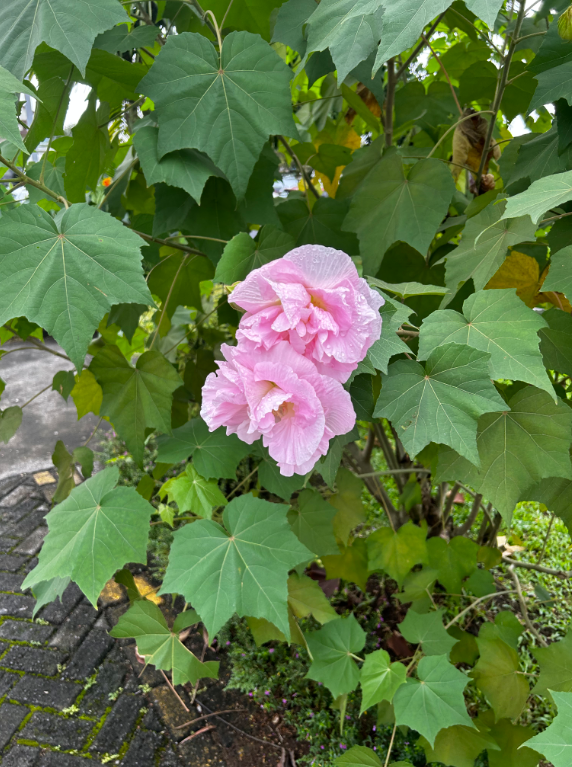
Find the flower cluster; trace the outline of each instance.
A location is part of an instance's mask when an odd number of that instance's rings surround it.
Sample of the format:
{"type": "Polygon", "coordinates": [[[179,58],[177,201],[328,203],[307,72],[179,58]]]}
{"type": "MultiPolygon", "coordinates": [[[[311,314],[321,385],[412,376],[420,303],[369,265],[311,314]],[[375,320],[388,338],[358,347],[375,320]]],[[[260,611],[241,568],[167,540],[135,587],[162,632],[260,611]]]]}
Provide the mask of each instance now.
{"type": "Polygon", "coordinates": [[[355,423],[355,413],[348,392],[342,387],[381,332],[380,307],[384,300],[360,278],[350,257],[339,250],[308,244],[252,272],[232,293],[232,303],[245,311],[236,334],[238,346],[222,345],[224,361],[218,362],[219,370],[209,375],[204,386],[201,414],[211,431],[225,425],[228,434],[236,433],[241,440],[251,443],[260,438],[284,476],[307,473],[327,451],[330,438],[349,432],[355,423]]]}

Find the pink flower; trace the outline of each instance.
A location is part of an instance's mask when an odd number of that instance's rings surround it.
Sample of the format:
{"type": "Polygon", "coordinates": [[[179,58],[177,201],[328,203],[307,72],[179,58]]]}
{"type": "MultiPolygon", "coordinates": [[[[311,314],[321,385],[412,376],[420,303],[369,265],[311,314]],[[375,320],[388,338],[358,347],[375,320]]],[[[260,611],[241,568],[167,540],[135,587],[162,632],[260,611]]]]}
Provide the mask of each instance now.
{"type": "Polygon", "coordinates": [[[236,348],[224,344],[221,349],[226,362],[218,362],[219,371],[209,374],[203,387],[201,415],[211,431],[225,425],[228,434],[236,433],[240,439],[250,444],[261,437],[264,445],[284,476],[308,473],[323,454],[327,453],[329,441],[332,437],[347,433],[355,425],[355,415],[350,396],[337,381],[319,374],[314,363],[295,351],[287,341],[279,341],[267,350],[263,348],[249,349],[240,344],[236,348]]]}
{"type": "Polygon", "coordinates": [[[359,277],[355,266],[350,257],[341,251],[317,245],[306,245],[293,250],[284,256],[251,272],[232,292],[231,302],[246,311],[240,322],[237,338],[240,345],[246,342],[254,349],[269,349],[282,340],[288,340],[297,351],[313,361],[320,372],[342,382],[346,381],[381,333],[381,317],[378,310],[384,302],[382,297],[370,288],[365,280],[359,277]]]}

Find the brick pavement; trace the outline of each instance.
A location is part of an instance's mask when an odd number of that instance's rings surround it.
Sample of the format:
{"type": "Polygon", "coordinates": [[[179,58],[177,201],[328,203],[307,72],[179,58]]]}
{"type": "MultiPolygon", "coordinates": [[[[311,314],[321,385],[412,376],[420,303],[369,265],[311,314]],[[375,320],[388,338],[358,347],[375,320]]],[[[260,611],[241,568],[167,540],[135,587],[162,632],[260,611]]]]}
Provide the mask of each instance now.
{"type": "Polygon", "coordinates": [[[156,711],[168,714],[169,706],[164,704],[172,694],[160,674],[148,668],[142,675],[129,642],[123,648],[107,634],[108,620],[114,620],[125,607],[119,601],[98,612],[88,603],[74,584],[70,584],[60,601],[47,605],[32,619],[34,599],[20,590],[25,575],[35,564],[35,558],[47,530],[44,519],[55,488],[53,477],[43,471],[39,485],[32,475],[21,475],[0,481],[0,764],[4,767],[94,767],[105,764],[127,767],[177,767],[180,763],[156,711]]]}

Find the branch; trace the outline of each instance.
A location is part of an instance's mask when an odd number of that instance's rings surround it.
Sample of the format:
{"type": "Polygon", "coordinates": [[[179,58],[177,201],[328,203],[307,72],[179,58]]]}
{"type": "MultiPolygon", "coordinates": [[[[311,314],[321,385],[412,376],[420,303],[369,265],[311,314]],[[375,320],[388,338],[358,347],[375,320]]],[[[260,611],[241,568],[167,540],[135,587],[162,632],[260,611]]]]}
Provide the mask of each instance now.
{"type": "Polygon", "coordinates": [[[538,640],[542,647],[547,647],[548,644],[542,635],[537,630],[532,623],[529,616],[525,600],[522,591],[520,582],[512,566],[508,566],[508,570],[514,583],[521,609],[522,615],[527,627],[534,637],[538,640]]]}
{"type": "Polygon", "coordinates": [[[442,71],[443,72],[448,83],[452,94],[460,115],[462,115],[463,111],[460,104],[456,93],[449,76],[447,71],[440,58],[434,49],[431,45],[428,39],[427,40],[423,34],[422,37],[424,39],[442,71]]]}
{"type": "Polygon", "coordinates": [[[395,90],[397,79],[396,81],[395,66],[395,60],[392,56],[387,63],[387,86],[385,108],[385,143],[387,147],[391,147],[393,140],[393,114],[395,90]]]}
{"type": "Polygon", "coordinates": [[[445,625],[445,629],[447,630],[478,604],[488,599],[491,599],[499,596],[508,594],[513,593],[513,590],[506,590],[486,595],[475,600],[466,608],[454,617],[449,623],[445,625]]]}
{"type": "Polygon", "coordinates": [[[16,174],[23,184],[32,186],[39,189],[57,201],[62,202],[67,209],[69,206],[68,200],[49,188],[44,184],[29,177],[11,161],[0,155],[0,163],[11,169],[16,174]]]}
{"type": "Polygon", "coordinates": [[[517,43],[520,32],[525,16],[525,8],[526,4],[525,0],[519,0],[520,6],[510,46],[504,61],[499,77],[492,107],[493,114],[490,120],[479,167],[476,180],[476,188],[479,189],[482,176],[489,152],[498,113],[501,104],[508,78],[508,74],[517,43]]]}
{"type": "Polygon", "coordinates": [[[280,135],[276,136],[281,142],[284,146],[288,154],[294,161],[298,167],[305,181],[307,186],[313,193],[318,200],[321,196],[312,183],[310,178],[304,168],[299,159],[295,153],[289,145],[284,137],[280,135]]]}
{"type": "Polygon", "coordinates": [[[136,234],[148,242],[152,242],[188,253],[206,257],[206,254],[203,252],[178,243],[173,243],[163,239],[152,236],[137,230],[133,229],[124,223],[125,226],[131,229],[136,234]]]}
{"type": "Polygon", "coordinates": [[[452,535],[457,536],[465,535],[471,528],[477,516],[481,506],[482,496],[481,494],[477,494],[474,498],[473,504],[469,516],[463,524],[455,528],[454,529],[452,535]]]}
{"type": "Polygon", "coordinates": [[[356,475],[364,474],[370,474],[370,476],[363,478],[364,483],[369,491],[383,507],[387,515],[390,525],[394,531],[399,527],[401,520],[398,512],[393,505],[384,487],[374,474],[372,474],[372,467],[370,462],[363,459],[362,454],[355,442],[352,442],[345,446],[344,452],[350,462],[355,469],[356,475]]]}
{"type": "Polygon", "coordinates": [[[511,566],[519,567],[530,570],[534,570],[546,574],[552,575],[561,578],[572,578],[572,571],[555,570],[541,565],[519,560],[515,560],[503,555],[503,561],[511,566]]]}
{"type": "Polygon", "coordinates": [[[460,487],[460,483],[456,482],[448,495],[446,503],[443,512],[443,522],[446,522],[451,511],[457,492],[460,487]]]}

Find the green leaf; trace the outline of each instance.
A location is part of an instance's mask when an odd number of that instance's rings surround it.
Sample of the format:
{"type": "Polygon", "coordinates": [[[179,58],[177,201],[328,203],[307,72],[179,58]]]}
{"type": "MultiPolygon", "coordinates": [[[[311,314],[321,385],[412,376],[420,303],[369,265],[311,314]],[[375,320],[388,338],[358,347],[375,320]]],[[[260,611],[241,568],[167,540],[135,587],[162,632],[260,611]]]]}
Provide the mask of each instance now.
{"type": "Polygon", "coordinates": [[[164,617],[158,606],[147,600],[141,600],[135,602],[126,613],[122,615],[110,633],[114,638],[135,638],[139,654],[145,657],[146,663],[151,663],[158,669],[172,672],[173,685],[185,684],[190,681],[194,686],[200,678],[218,678],[219,662],[209,661],[202,663],[181,643],[177,635],[180,628],[174,633],[170,630],[164,617]]]}
{"type": "Polygon", "coordinates": [[[360,652],[365,645],[366,635],[355,618],[353,614],[325,624],[319,631],[309,632],[305,636],[312,658],[312,663],[305,677],[323,683],[330,691],[335,698],[355,690],[359,682],[360,674],[358,667],[351,655],[360,652]]]}
{"type": "Polygon", "coordinates": [[[542,287],[542,291],[556,291],[565,294],[567,297],[572,298],[572,246],[567,246],[551,256],[550,263],[550,270],[545,282],[542,287]]]}
{"type": "Polygon", "coordinates": [[[64,578],[54,578],[47,581],[43,581],[37,584],[32,590],[33,595],[36,600],[33,610],[32,618],[34,618],[39,610],[44,606],[54,601],[59,598],[61,602],[63,594],[70,582],[70,578],[66,577],[64,578]]]}
{"type": "Polygon", "coordinates": [[[3,279],[3,288],[0,303],[0,324],[22,315],[46,329],[64,349],[77,369],[81,370],[86,351],[95,330],[112,305],[124,302],[153,304],[142,273],[140,249],[142,242],[140,238],[111,216],[85,204],[79,204],[61,212],[54,218],[36,206],[22,206],[1,216],[0,223],[0,269],[3,279]],[[44,300],[49,291],[50,301],[44,300]]]}
{"type": "Polygon", "coordinates": [[[288,604],[295,616],[299,618],[306,618],[311,615],[322,624],[335,620],[339,617],[329,602],[319,584],[307,576],[292,572],[288,579],[288,604]]]}
{"type": "Polygon", "coordinates": [[[128,25],[122,23],[98,35],[94,40],[93,47],[106,51],[113,54],[118,53],[125,53],[134,49],[144,47],[148,47],[152,48],[158,35],[158,29],[152,25],[147,25],[135,27],[130,30],[128,25]]]}
{"type": "Polygon", "coordinates": [[[409,642],[415,644],[421,644],[424,655],[428,656],[437,655],[448,655],[457,641],[446,632],[443,622],[443,609],[423,614],[418,613],[409,609],[405,618],[399,625],[399,630],[404,638],[409,642]]]}
{"type": "Polygon", "coordinates": [[[527,215],[532,219],[533,223],[538,224],[546,212],[553,208],[558,207],[564,203],[572,200],[572,170],[545,177],[533,182],[527,190],[509,198],[502,218],[514,218],[527,215]]]}
{"type": "MultiPolygon", "coordinates": [[[[37,102],[33,120],[24,142],[28,153],[32,152],[44,138],[49,138],[53,131],[55,135],[64,135],[64,121],[68,109],[70,92],[72,84],[67,82],[67,74],[63,77],[51,77],[47,79],[42,79],[38,87],[36,95],[37,102]]],[[[46,180],[46,184],[54,191],[58,191],[52,186],[46,180]]],[[[68,65],[68,73],[73,68],[68,65]]],[[[65,166],[65,157],[63,161],[65,166]]]]}
{"type": "Polygon", "coordinates": [[[158,142],[159,128],[151,126],[147,126],[139,129],[133,137],[133,144],[139,158],[148,185],[162,182],[183,189],[199,204],[206,183],[209,177],[221,174],[212,161],[204,154],[194,149],[185,148],[171,152],[160,157],[158,150],[158,142]]]}
{"type": "Polygon", "coordinates": [[[465,585],[468,591],[478,597],[483,597],[490,594],[494,594],[496,591],[495,581],[492,573],[484,569],[476,569],[468,579],[465,585]]]}
{"type": "Polygon", "coordinates": [[[256,442],[251,449],[253,455],[262,459],[258,467],[258,477],[262,486],[272,493],[287,501],[290,499],[293,493],[305,486],[311,474],[305,475],[294,475],[290,477],[286,477],[281,474],[275,460],[269,456],[268,449],[264,447],[261,442],[256,442]]]}
{"type": "Polygon", "coordinates": [[[408,353],[412,350],[397,334],[398,329],[407,321],[413,312],[407,305],[396,301],[382,293],[386,303],[379,309],[382,317],[382,336],[370,347],[367,358],[377,370],[387,374],[389,358],[398,354],[408,353]]]}
{"type": "Polygon", "coordinates": [[[66,154],[65,173],[64,181],[67,199],[74,203],[85,202],[86,191],[94,191],[104,170],[109,163],[112,152],[109,135],[106,122],[109,118],[109,109],[108,105],[102,105],[96,110],[96,99],[94,95],[89,98],[87,107],[76,126],[72,129],[73,145],[66,154]]]}
{"type": "Polygon", "coordinates": [[[56,490],[53,497],[53,502],[57,504],[66,499],[76,485],[74,475],[74,465],[72,456],[65,447],[64,442],[58,439],[52,457],[52,461],[58,472],[58,482],[56,490]]]}
{"type": "Polygon", "coordinates": [[[252,170],[268,137],[274,134],[298,135],[292,118],[289,82],[293,73],[268,44],[249,32],[233,32],[224,38],[220,60],[214,45],[201,34],[187,33],[169,37],[154,65],[140,85],[140,89],[155,102],[159,130],[158,153],[161,157],[171,151],[188,148],[205,152],[227,176],[239,201],[244,196],[252,170]]]}
{"type": "Polygon", "coordinates": [[[491,30],[494,29],[496,18],[503,4],[503,0],[466,0],[466,6],[471,11],[479,18],[483,20],[491,30]]]}
{"type": "Polygon", "coordinates": [[[453,664],[465,663],[472,666],[478,658],[479,652],[475,637],[472,633],[465,631],[454,625],[446,631],[457,640],[457,644],[452,649],[450,655],[450,659],[453,664]]]}
{"type": "Polygon", "coordinates": [[[383,22],[383,33],[381,43],[378,49],[374,67],[374,72],[378,70],[389,58],[393,57],[414,45],[426,24],[436,16],[444,12],[451,5],[450,0],[391,0],[391,4],[386,1],[384,5],[385,11],[383,22]]]}
{"type": "Polygon", "coordinates": [[[321,558],[329,579],[340,578],[351,583],[356,583],[364,592],[365,590],[369,574],[368,565],[368,551],[366,539],[360,538],[355,538],[350,545],[344,547],[339,555],[329,555],[321,558]]]}
{"type": "Polygon", "coordinates": [[[362,691],[362,700],[360,712],[360,716],[369,708],[384,700],[391,702],[396,691],[406,680],[406,667],[400,662],[391,663],[389,654],[384,650],[377,650],[365,656],[365,661],[361,669],[360,680],[362,691]]]}
{"type": "Polygon", "coordinates": [[[75,376],[73,371],[58,371],[54,376],[51,387],[53,391],[57,391],[67,403],[69,396],[75,385],[75,376]]]}
{"type": "Polygon", "coordinates": [[[42,41],[64,54],[84,74],[95,37],[101,32],[127,19],[125,11],[115,0],[5,0],[0,10],[0,64],[21,79],[30,68],[36,48],[42,41]]]}
{"type": "Polygon", "coordinates": [[[201,200],[201,205],[192,210],[192,214],[183,224],[183,230],[198,237],[193,244],[206,254],[212,262],[216,265],[222,254],[226,242],[232,239],[235,234],[244,229],[244,224],[237,206],[236,198],[229,184],[225,179],[217,177],[210,177],[207,182],[201,200]],[[220,241],[210,241],[206,238],[215,238],[220,241]]]}
{"type": "Polygon", "coordinates": [[[536,228],[526,216],[502,220],[501,216],[504,206],[502,202],[496,205],[491,202],[478,214],[468,220],[464,230],[460,245],[446,256],[446,284],[452,294],[456,293],[467,280],[472,279],[476,291],[482,290],[501,266],[507,254],[508,248],[527,240],[534,240],[536,228]]]}
{"type": "Polygon", "coordinates": [[[146,551],[149,519],[154,509],[132,488],[116,486],[119,479],[119,471],[115,466],[102,471],[75,488],[67,499],[53,509],[46,517],[49,529],[39,556],[38,565],[28,575],[22,588],[32,588],[41,582],[57,578],[69,577],[76,583],[94,606],[104,586],[117,570],[130,562],[147,563],[146,551]]]}
{"type": "Polygon", "coordinates": [[[572,693],[553,691],[552,696],[558,709],[558,714],[549,727],[541,733],[526,741],[527,748],[532,747],[546,758],[551,761],[554,767],[568,767],[572,753],[572,693]]]}
{"type": "Polygon", "coordinates": [[[469,575],[477,568],[477,545],[469,539],[462,536],[456,536],[448,543],[443,539],[439,537],[430,538],[427,542],[428,559],[429,567],[436,571],[437,579],[446,589],[448,593],[460,595],[462,580],[469,575]]]}
{"type": "Polygon", "coordinates": [[[396,150],[389,150],[374,166],[360,184],[353,196],[349,212],[344,222],[344,229],[355,232],[359,237],[365,275],[376,275],[385,253],[394,242],[406,242],[421,253],[426,253],[438,227],[446,214],[455,189],[451,174],[445,164],[434,159],[420,160],[411,168],[404,165],[400,156],[396,150]]]}
{"type": "Polygon", "coordinates": [[[159,352],[151,350],[144,353],[137,359],[136,366],[132,367],[116,346],[105,346],[93,359],[90,365],[90,370],[102,388],[103,396],[100,413],[110,419],[118,433],[125,442],[136,463],[142,467],[146,429],[155,428],[166,433],[171,433],[171,417],[172,393],[183,383],[173,367],[159,352]]]}
{"type": "Polygon", "coordinates": [[[373,750],[362,746],[355,746],[334,760],[336,767],[381,767],[381,762],[373,750]]]}
{"type": "Polygon", "coordinates": [[[549,690],[560,692],[572,692],[572,631],[569,630],[564,639],[552,643],[547,647],[534,647],[533,653],[540,666],[540,673],[533,691],[536,695],[547,695],[549,690]]]}
{"type": "Polygon", "coordinates": [[[158,452],[157,461],[175,464],[192,457],[195,466],[200,475],[207,479],[214,478],[228,478],[232,479],[236,477],[236,468],[241,459],[250,452],[250,446],[243,442],[234,434],[227,436],[224,428],[220,428],[213,432],[209,432],[208,426],[200,417],[191,420],[183,426],[173,430],[172,436],[160,436],[158,440],[158,452]]]}
{"type": "Polygon", "coordinates": [[[358,255],[359,247],[356,236],[341,229],[348,209],[348,203],[343,200],[322,197],[317,200],[310,210],[306,202],[301,199],[289,199],[279,204],[276,210],[284,230],[294,238],[296,247],[306,244],[318,244],[339,249],[351,255],[358,255]]]}
{"type": "Polygon", "coordinates": [[[159,492],[160,496],[168,495],[169,502],[174,501],[177,505],[180,513],[190,511],[201,517],[211,519],[213,507],[224,506],[228,503],[225,497],[220,490],[216,481],[203,479],[192,464],[187,464],[184,472],[164,483],[159,492]]]}
{"type": "Polygon", "coordinates": [[[330,442],[328,452],[315,467],[317,469],[328,486],[333,489],[345,445],[359,438],[359,432],[355,426],[350,433],[333,438],[330,442]]]}
{"type": "Polygon", "coordinates": [[[199,520],[175,532],[165,579],[160,593],[180,593],[192,604],[201,617],[210,636],[214,636],[235,611],[241,616],[265,618],[275,625],[286,637],[290,637],[287,609],[287,570],[312,558],[311,553],[300,543],[291,531],[286,519],[286,506],[254,498],[250,493],[233,499],[225,509],[223,515],[225,528],[209,520],[199,520]]]}
{"type": "Polygon", "coordinates": [[[72,398],[76,407],[78,415],[78,420],[85,416],[87,413],[92,412],[98,416],[102,400],[102,389],[91,372],[87,369],[83,369],[81,373],[77,378],[75,385],[71,393],[72,398]]]}
{"type": "Polygon", "coordinates": [[[395,284],[391,284],[379,279],[369,278],[369,283],[374,286],[378,287],[390,293],[395,294],[404,300],[410,297],[426,295],[444,295],[449,291],[446,287],[431,285],[427,285],[416,282],[411,282],[395,284]]]}
{"type": "Polygon", "coordinates": [[[213,266],[209,259],[195,254],[185,254],[172,249],[171,252],[164,256],[149,275],[148,285],[151,292],[160,298],[164,307],[166,301],[166,314],[170,319],[178,306],[186,306],[202,309],[200,283],[213,278],[213,266]]]}
{"type": "Polygon", "coordinates": [[[381,36],[382,20],[381,7],[384,0],[323,0],[308,19],[306,31],[308,42],[307,51],[321,51],[329,47],[337,72],[338,82],[342,83],[350,72],[374,50],[381,36]]]}
{"type": "Polygon", "coordinates": [[[6,444],[7,444],[17,431],[21,425],[23,413],[22,409],[18,406],[12,406],[0,411],[0,440],[6,444]]]}
{"type": "Polygon", "coordinates": [[[339,549],[334,535],[332,522],[336,516],[337,512],[322,496],[319,492],[307,489],[299,494],[297,501],[298,505],[297,509],[292,508],[288,513],[288,520],[292,530],[301,543],[316,555],[339,555],[339,549]]]}
{"type": "MultiPolygon", "coordinates": [[[[540,347],[545,367],[548,369],[557,371],[561,373],[572,374],[572,317],[564,311],[552,310],[542,314],[548,326],[539,330],[540,342],[540,347]]],[[[551,255],[551,262],[556,263],[559,253],[551,255]]],[[[568,294],[572,296],[572,280],[568,294]]],[[[562,290],[562,284],[560,280],[558,289],[562,290]]]]}
{"type": "Polygon", "coordinates": [[[407,725],[421,734],[433,748],[438,731],[456,725],[474,726],[466,710],[463,691],[469,681],[466,675],[459,671],[447,661],[446,655],[421,658],[417,671],[419,680],[413,679],[398,689],[393,700],[397,725],[407,725]]]}
{"type": "Polygon", "coordinates": [[[535,733],[533,728],[514,725],[507,719],[503,719],[495,723],[494,718],[494,713],[490,710],[479,716],[479,720],[483,721],[488,729],[487,736],[493,738],[500,750],[487,748],[489,767],[537,767],[540,759],[540,755],[525,745],[535,733]]]}
{"type": "Polygon", "coordinates": [[[428,762],[437,762],[454,767],[474,767],[475,759],[486,749],[490,751],[500,750],[493,738],[481,731],[461,725],[457,725],[439,731],[433,749],[425,739],[420,738],[420,744],[424,749],[428,762]]]}
{"type": "Polygon", "coordinates": [[[366,522],[366,515],[362,501],[363,481],[352,472],[342,467],[338,471],[335,484],[337,492],[328,498],[328,503],[336,509],[337,513],[333,520],[334,533],[346,546],[352,531],[358,526],[366,522]]]}
{"type": "Polygon", "coordinates": [[[221,258],[217,265],[213,281],[231,284],[243,280],[252,271],[274,260],[283,256],[294,247],[294,240],[289,234],[269,225],[263,227],[256,241],[245,232],[239,233],[226,245],[221,258]]]}
{"type": "Polygon", "coordinates": [[[16,97],[21,93],[37,98],[36,94],[22,83],[9,71],[0,66],[0,138],[10,141],[14,146],[26,153],[27,153],[26,147],[21,137],[16,114],[16,97]]]}
{"type": "Polygon", "coordinates": [[[494,711],[497,721],[503,718],[516,719],[520,714],[530,693],[528,679],[520,673],[519,657],[516,651],[499,638],[482,638],[480,635],[477,639],[480,655],[479,660],[470,675],[476,682],[478,688],[483,692],[494,711]]]}
{"type": "Polygon", "coordinates": [[[506,379],[523,381],[546,391],[554,398],[554,391],[545,369],[540,351],[538,331],[546,326],[544,319],[536,312],[525,305],[518,297],[514,289],[480,291],[470,296],[463,304],[463,314],[449,310],[435,311],[424,320],[420,332],[419,358],[424,360],[435,347],[452,342],[468,345],[490,354],[490,374],[493,379],[506,379]]]}
{"type": "Polygon", "coordinates": [[[370,570],[382,569],[401,586],[405,577],[415,564],[426,564],[428,560],[426,537],[427,537],[427,527],[424,522],[421,527],[416,526],[412,521],[408,521],[395,532],[388,528],[382,528],[367,537],[369,566],[370,570]]]}
{"type": "Polygon", "coordinates": [[[425,367],[411,360],[399,360],[390,365],[387,377],[383,377],[383,384],[373,416],[389,418],[397,430],[406,451],[413,457],[431,442],[447,444],[474,464],[480,465],[476,439],[478,418],[485,413],[505,410],[506,405],[492,384],[489,372],[489,354],[457,343],[448,343],[432,350],[425,367]]]}
{"type": "Polygon", "coordinates": [[[530,387],[526,387],[516,393],[508,402],[511,411],[496,415],[490,414],[480,417],[477,441],[481,462],[480,471],[448,448],[440,449],[436,481],[443,481],[448,478],[468,484],[491,501],[509,525],[516,502],[543,478],[552,477],[572,478],[569,454],[571,419],[572,414],[568,406],[561,402],[556,403],[545,393],[530,387]]]}
{"type": "Polygon", "coordinates": [[[290,47],[303,56],[306,50],[306,38],[304,32],[304,25],[316,7],[313,0],[289,0],[280,7],[277,15],[273,33],[272,42],[280,42],[290,47]]]}

